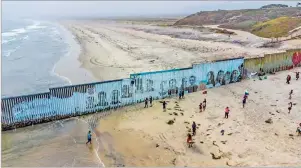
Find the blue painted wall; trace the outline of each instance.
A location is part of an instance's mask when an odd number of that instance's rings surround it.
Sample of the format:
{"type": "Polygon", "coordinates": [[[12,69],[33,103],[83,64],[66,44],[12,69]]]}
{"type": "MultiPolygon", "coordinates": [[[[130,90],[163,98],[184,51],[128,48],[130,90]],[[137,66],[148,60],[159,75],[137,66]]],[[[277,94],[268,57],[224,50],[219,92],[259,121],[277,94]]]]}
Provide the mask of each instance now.
{"type": "Polygon", "coordinates": [[[189,93],[208,88],[216,87],[239,81],[243,63],[243,58],[220,61],[209,63],[199,64],[195,64],[190,68],[179,69],[131,74],[130,78],[118,80],[78,85],[68,86],[56,88],[50,88],[48,93],[44,93],[32,95],[8,98],[2,99],[1,110],[2,108],[2,123],[9,124],[25,121],[30,121],[52,116],[64,115],[68,115],[72,114],[77,115],[94,112],[127,105],[140,102],[146,98],[151,96],[156,99],[164,98],[170,95],[178,95],[179,91],[183,90],[187,93],[189,93]]]}

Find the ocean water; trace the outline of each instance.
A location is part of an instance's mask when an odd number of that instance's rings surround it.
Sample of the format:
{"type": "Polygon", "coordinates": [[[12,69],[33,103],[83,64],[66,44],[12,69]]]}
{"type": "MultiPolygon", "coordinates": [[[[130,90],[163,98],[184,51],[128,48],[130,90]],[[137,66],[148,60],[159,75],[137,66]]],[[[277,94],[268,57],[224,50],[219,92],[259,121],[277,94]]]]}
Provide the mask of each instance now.
{"type": "Polygon", "coordinates": [[[16,96],[21,95],[32,94],[42,92],[47,92],[49,87],[55,87],[69,84],[68,81],[54,73],[54,68],[59,59],[69,53],[71,47],[65,39],[64,30],[57,23],[26,19],[8,19],[2,18],[2,89],[2,97],[16,96]]]}

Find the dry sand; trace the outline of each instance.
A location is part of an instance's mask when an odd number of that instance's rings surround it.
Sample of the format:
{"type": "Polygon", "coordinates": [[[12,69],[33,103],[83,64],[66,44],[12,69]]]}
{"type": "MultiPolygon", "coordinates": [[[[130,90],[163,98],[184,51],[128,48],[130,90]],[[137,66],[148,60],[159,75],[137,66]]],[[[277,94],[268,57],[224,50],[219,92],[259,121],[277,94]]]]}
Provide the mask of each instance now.
{"type": "MultiPolygon", "coordinates": [[[[300,69],[285,71],[261,81],[246,80],[242,82],[208,90],[208,96],[198,92],[186,95],[185,99],[180,101],[175,98],[168,99],[167,112],[162,112],[162,104],[156,100],[152,108],[143,109],[143,104],[118,109],[108,116],[100,120],[99,124],[93,133],[93,146],[85,146],[89,120],[97,118],[103,114],[95,114],[77,119],[70,119],[6,132],[2,133],[2,166],[30,166],[34,167],[45,166],[101,166],[103,162],[107,167],[112,166],[221,166],[227,165],[246,166],[262,166],[266,165],[289,166],[301,165],[300,137],[296,136],[295,132],[297,124],[301,122],[301,88],[300,81],[293,80],[291,85],[286,85],[284,80],[287,74],[300,69]],[[193,148],[188,148],[186,144],[186,134],[193,120],[200,125],[194,138],[196,143],[193,148]],[[291,114],[287,113],[288,101],[288,94],[290,89],[294,89],[293,101],[294,105],[291,114]],[[241,106],[241,98],[245,89],[250,90],[250,97],[244,110],[241,106]],[[198,113],[198,105],[205,97],[207,101],[207,110],[202,113],[198,113]],[[229,106],[231,110],[230,119],[223,119],[223,113],[225,106],[229,106]],[[167,120],[175,119],[175,123],[171,125],[166,124],[167,120]],[[273,120],[272,124],[264,123],[269,117],[273,120]],[[225,135],[221,137],[220,130],[225,129],[225,135]],[[211,152],[217,157],[221,159],[212,159],[211,152]],[[175,111],[178,115],[174,116],[175,111]]],[[[69,21],[63,23],[75,36],[81,46],[80,57],[71,54],[60,61],[56,68],[56,72],[67,77],[74,83],[80,83],[129,77],[129,73],[172,68],[188,67],[194,62],[201,62],[217,58],[235,57],[244,54],[251,56],[272,52],[296,46],[300,41],[293,41],[283,44],[281,49],[260,49],[251,45],[263,42],[259,38],[245,42],[243,45],[230,43],[225,35],[206,33],[196,33],[192,30],[135,25],[127,25],[116,23],[110,24],[92,21],[69,21]],[[200,38],[198,40],[182,39],[188,36],[200,38]],[[175,38],[169,37],[176,35],[182,38],[175,38]]],[[[244,39],[238,32],[237,39],[244,39]]]]}
{"type": "MultiPolygon", "coordinates": [[[[293,80],[290,85],[285,84],[285,78],[288,73],[293,75],[293,71],[301,71],[301,67],[295,70],[282,72],[276,75],[270,76],[265,80],[248,80],[241,82],[208,90],[207,96],[199,92],[186,95],[185,100],[179,100],[175,98],[168,99],[167,111],[163,112],[162,105],[159,101],[155,101],[154,106],[150,108],[144,109],[142,104],[132,107],[121,109],[122,113],[114,113],[101,121],[98,128],[98,132],[110,134],[112,138],[100,137],[104,144],[108,141],[115,148],[114,152],[118,154],[119,158],[114,161],[114,157],[102,156],[106,165],[110,165],[119,161],[126,166],[222,166],[230,165],[233,166],[301,166],[301,151],[300,147],[301,136],[297,136],[296,129],[301,120],[301,88],[300,81],[293,80]],[[186,143],[186,136],[193,121],[200,125],[197,131],[197,135],[193,137],[196,143],[193,148],[188,148],[186,143]],[[293,106],[292,112],[288,115],[288,94],[290,89],[294,89],[294,94],[291,101],[297,104],[293,106]],[[249,89],[250,95],[244,110],[241,103],[243,94],[245,89],[249,89]],[[198,105],[205,97],[207,100],[207,108],[205,112],[199,113],[198,105]],[[231,111],[229,119],[224,119],[224,107],[229,106],[231,111]],[[175,119],[175,123],[169,126],[166,121],[175,119]],[[270,118],[274,122],[270,124],[264,122],[270,118]],[[217,157],[221,156],[221,159],[213,159],[211,152],[217,157]],[[225,136],[221,135],[220,130],[225,130],[225,136]],[[173,115],[174,111],[179,115],[173,115]]],[[[104,150],[102,153],[108,154],[111,150],[104,150]]]]}
{"type": "Polygon", "coordinates": [[[257,37],[249,33],[240,31],[235,31],[238,35],[234,35],[230,38],[226,35],[213,33],[205,29],[195,30],[197,29],[187,28],[163,27],[150,25],[124,24],[116,22],[100,21],[65,21],[61,23],[74,34],[74,36],[81,46],[81,53],[79,57],[74,56],[65,61],[63,60],[58,67],[57,72],[68,78],[68,74],[72,75],[76,81],[80,81],[82,75],[75,75],[72,72],[78,69],[73,62],[81,61],[81,67],[87,70],[93,74],[93,78],[99,81],[123,78],[128,78],[131,73],[177,68],[190,67],[192,63],[197,63],[204,62],[216,59],[238,57],[242,56],[249,57],[254,57],[261,56],[265,53],[271,53],[284,51],[286,49],[301,47],[301,40],[286,42],[281,43],[278,48],[256,48],[269,40],[257,37]]]}
{"type": "Polygon", "coordinates": [[[301,166],[301,151],[300,147],[301,136],[297,136],[296,129],[301,120],[301,88],[300,81],[293,79],[290,85],[285,84],[286,75],[301,70],[301,67],[290,71],[284,71],[270,76],[265,80],[254,79],[207,90],[208,94],[204,95],[201,91],[185,95],[185,99],[168,98],[167,112],[163,112],[160,101],[154,101],[153,107],[143,108],[143,103],[106,112],[111,114],[100,119],[93,135],[93,146],[85,145],[89,121],[95,120],[105,113],[99,113],[74,119],[69,119],[52,123],[23,128],[2,133],[2,166],[30,166],[34,167],[45,166],[51,167],[56,166],[79,166],[83,167],[90,166],[100,166],[103,162],[106,167],[117,166],[224,166],[228,165],[235,166],[301,166]],[[193,148],[188,148],[186,142],[186,136],[193,121],[199,124],[196,134],[193,138],[195,142],[193,148]],[[288,94],[291,89],[295,89],[292,99],[294,105],[290,114],[288,114],[288,94]],[[245,109],[242,108],[241,99],[246,88],[250,94],[245,109]],[[207,107],[205,112],[199,113],[198,105],[205,97],[207,101],[207,107]],[[229,119],[224,119],[224,109],[228,105],[231,111],[229,119]],[[168,125],[166,121],[175,119],[174,125],[168,125]],[[271,118],[273,123],[269,124],[264,121],[271,118]],[[225,130],[225,136],[221,135],[220,130],[225,130]],[[216,157],[221,159],[212,159],[212,153],[216,157]]]}

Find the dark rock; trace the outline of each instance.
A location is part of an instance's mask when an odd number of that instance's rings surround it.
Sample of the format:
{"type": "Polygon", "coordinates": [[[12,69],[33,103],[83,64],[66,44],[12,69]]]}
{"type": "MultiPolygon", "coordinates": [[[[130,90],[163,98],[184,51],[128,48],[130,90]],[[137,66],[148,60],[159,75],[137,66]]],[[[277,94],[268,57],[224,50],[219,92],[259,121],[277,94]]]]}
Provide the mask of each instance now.
{"type": "Polygon", "coordinates": [[[176,165],[175,162],[176,162],[176,158],[175,157],[172,161],[172,164],[175,165],[176,165]]]}
{"type": "Polygon", "coordinates": [[[273,122],[271,118],[270,118],[264,122],[271,124],[273,123],[273,122]]]}
{"type": "Polygon", "coordinates": [[[174,120],[170,120],[166,123],[170,125],[174,124],[174,120]]]}
{"type": "Polygon", "coordinates": [[[227,135],[231,136],[233,133],[231,133],[227,134],[227,135]]]}
{"type": "Polygon", "coordinates": [[[199,126],[202,124],[197,124],[199,126]]]}
{"type": "Polygon", "coordinates": [[[181,113],[179,113],[183,116],[185,114],[181,113]]]}
{"type": "Polygon", "coordinates": [[[226,141],[221,141],[222,144],[226,144],[228,142],[226,141]]]}
{"type": "Polygon", "coordinates": [[[201,141],[199,142],[202,144],[205,142],[201,141]]]}
{"type": "Polygon", "coordinates": [[[221,156],[217,156],[213,153],[209,153],[212,155],[212,159],[216,160],[221,159],[221,156]]]}
{"type": "Polygon", "coordinates": [[[172,113],[176,116],[178,116],[178,113],[174,112],[172,113]]]}
{"type": "Polygon", "coordinates": [[[279,136],[277,135],[279,134],[275,133],[276,136],[279,136]]]}
{"type": "Polygon", "coordinates": [[[289,134],[289,136],[293,137],[294,135],[293,134],[289,134]]]}
{"type": "Polygon", "coordinates": [[[156,144],[156,148],[160,147],[159,146],[159,144],[156,144]]]}
{"type": "Polygon", "coordinates": [[[172,113],[169,113],[169,115],[172,115],[172,113]]]}

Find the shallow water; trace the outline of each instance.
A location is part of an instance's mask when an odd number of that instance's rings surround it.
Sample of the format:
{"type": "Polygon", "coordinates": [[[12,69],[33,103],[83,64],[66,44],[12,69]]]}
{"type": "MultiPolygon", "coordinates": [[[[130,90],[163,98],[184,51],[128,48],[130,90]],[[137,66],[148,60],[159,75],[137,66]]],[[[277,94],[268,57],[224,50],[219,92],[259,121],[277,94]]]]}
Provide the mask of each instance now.
{"type": "Polygon", "coordinates": [[[94,137],[92,145],[86,145],[86,137],[89,126],[84,118],[80,117],[79,119],[77,118],[68,119],[60,121],[32,126],[10,131],[2,132],[2,166],[35,167],[55,167],[64,166],[73,167],[71,166],[80,167],[92,167],[102,166],[100,161],[95,152],[98,147],[94,137]]]}

